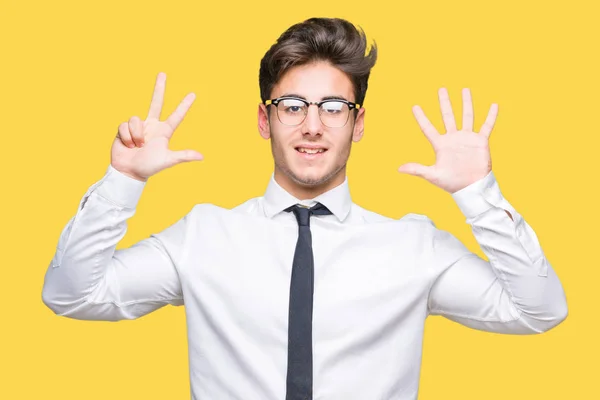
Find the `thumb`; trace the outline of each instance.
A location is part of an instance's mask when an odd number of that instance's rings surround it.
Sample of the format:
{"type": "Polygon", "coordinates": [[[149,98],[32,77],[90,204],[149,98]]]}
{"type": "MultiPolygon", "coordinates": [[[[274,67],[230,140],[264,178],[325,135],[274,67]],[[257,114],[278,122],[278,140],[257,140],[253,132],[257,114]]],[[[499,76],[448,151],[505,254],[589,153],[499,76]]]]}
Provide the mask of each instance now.
{"type": "Polygon", "coordinates": [[[173,166],[180,163],[184,162],[199,161],[203,160],[203,155],[193,150],[183,150],[179,151],[170,151],[168,158],[168,162],[169,166],[173,166]]]}
{"type": "Polygon", "coordinates": [[[431,166],[425,166],[421,164],[415,163],[407,163],[398,168],[399,172],[421,177],[429,181],[433,179],[434,175],[434,168],[431,166]]]}

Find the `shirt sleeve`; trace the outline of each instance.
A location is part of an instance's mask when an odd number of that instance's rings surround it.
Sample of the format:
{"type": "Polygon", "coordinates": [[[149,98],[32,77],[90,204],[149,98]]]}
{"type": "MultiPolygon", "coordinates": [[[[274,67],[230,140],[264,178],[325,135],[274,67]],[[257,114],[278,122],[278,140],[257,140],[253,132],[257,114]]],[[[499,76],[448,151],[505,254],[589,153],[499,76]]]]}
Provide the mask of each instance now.
{"type": "Polygon", "coordinates": [[[77,319],[111,321],[137,318],[168,304],[183,305],[183,299],[181,287],[176,268],[177,259],[185,228],[187,216],[158,234],[152,235],[128,248],[116,250],[116,246],[125,234],[127,229],[126,220],[133,216],[145,183],[128,177],[110,166],[102,179],[90,187],[81,200],[77,211],[64,228],[59,238],[55,253],[45,275],[42,297],[43,302],[57,314],[77,319]]]}
{"type": "Polygon", "coordinates": [[[471,328],[498,333],[515,334],[529,334],[545,332],[562,322],[567,317],[567,305],[564,291],[558,277],[547,259],[533,230],[502,195],[494,176],[491,171],[487,176],[452,195],[466,219],[489,262],[470,252],[451,234],[436,228],[432,232],[433,264],[438,274],[431,288],[428,305],[430,314],[441,315],[471,328]],[[511,213],[512,219],[504,211],[511,213]]]}

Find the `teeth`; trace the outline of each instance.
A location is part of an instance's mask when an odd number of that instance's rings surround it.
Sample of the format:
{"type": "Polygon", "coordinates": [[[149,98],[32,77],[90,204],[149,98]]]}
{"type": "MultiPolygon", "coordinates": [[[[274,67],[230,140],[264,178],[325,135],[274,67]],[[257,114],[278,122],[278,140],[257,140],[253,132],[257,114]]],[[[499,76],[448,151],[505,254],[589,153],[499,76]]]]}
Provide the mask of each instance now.
{"type": "Polygon", "coordinates": [[[311,154],[321,153],[325,150],[323,149],[315,149],[299,148],[298,150],[301,152],[311,154]]]}

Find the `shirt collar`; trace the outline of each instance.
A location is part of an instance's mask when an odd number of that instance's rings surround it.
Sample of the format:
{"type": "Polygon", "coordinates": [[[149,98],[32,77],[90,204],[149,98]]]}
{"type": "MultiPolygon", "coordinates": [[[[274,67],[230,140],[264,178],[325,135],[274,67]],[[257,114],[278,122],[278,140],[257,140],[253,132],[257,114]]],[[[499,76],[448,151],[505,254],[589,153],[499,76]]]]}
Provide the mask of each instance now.
{"type": "Polygon", "coordinates": [[[311,206],[318,202],[326,206],[338,219],[342,223],[350,212],[351,204],[351,197],[349,191],[348,180],[347,176],[343,183],[332,189],[310,200],[299,200],[282,188],[274,179],[274,174],[272,174],[264,196],[264,210],[266,217],[271,218],[291,206],[297,204],[301,204],[311,206]]]}

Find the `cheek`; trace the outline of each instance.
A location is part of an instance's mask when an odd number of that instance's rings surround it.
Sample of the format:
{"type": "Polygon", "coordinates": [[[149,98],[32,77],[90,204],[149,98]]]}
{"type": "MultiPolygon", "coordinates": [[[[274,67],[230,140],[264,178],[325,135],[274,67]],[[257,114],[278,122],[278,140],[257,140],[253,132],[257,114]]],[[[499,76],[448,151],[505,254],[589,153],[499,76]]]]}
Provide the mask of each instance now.
{"type": "Polygon", "coordinates": [[[271,143],[273,151],[274,156],[279,160],[292,159],[293,154],[292,151],[295,151],[288,142],[285,141],[285,138],[281,138],[281,136],[277,134],[273,135],[273,132],[271,135],[271,143]]]}
{"type": "Polygon", "coordinates": [[[352,145],[353,139],[353,132],[352,131],[346,133],[344,138],[339,141],[336,146],[338,150],[337,153],[341,155],[345,155],[348,154],[352,145]]]}
{"type": "Polygon", "coordinates": [[[291,151],[295,151],[291,143],[291,138],[295,136],[293,132],[284,132],[271,128],[271,135],[272,145],[277,148],[280,153],[290,153],[291,151]]]}

